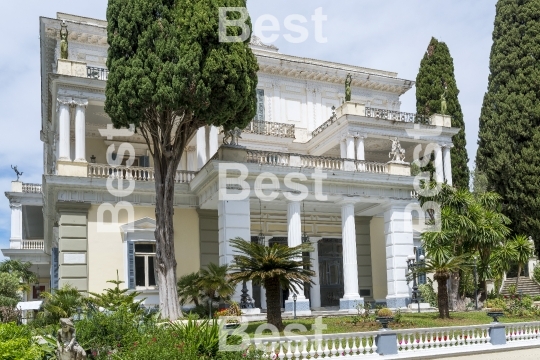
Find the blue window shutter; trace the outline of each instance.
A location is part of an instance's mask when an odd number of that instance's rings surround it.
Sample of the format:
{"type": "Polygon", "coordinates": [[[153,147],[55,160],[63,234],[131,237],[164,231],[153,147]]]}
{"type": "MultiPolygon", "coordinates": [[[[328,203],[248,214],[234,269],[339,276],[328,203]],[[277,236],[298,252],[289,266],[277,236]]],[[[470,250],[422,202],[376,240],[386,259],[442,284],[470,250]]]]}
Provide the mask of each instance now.
{"type": "Polygon", "coordinates": [[[257,98],[257,111],[255,116],[254,121],[265,121],[265,103],[264,90],[262,89],[258,89],[256,90],[257,98]]]}
{"type": "Polygon", "coordinates": [[[52,256],[51,286],[52,289],[58,289],[59,277],[59,255],[58,248],[52,248],[52,256]]]}
{"type": "Polygon", "coordinates": [[[134,242],[130,241],[127,242],[128,252],[128,288],[131,289],[135,289],[135,249],[134,242]]]}

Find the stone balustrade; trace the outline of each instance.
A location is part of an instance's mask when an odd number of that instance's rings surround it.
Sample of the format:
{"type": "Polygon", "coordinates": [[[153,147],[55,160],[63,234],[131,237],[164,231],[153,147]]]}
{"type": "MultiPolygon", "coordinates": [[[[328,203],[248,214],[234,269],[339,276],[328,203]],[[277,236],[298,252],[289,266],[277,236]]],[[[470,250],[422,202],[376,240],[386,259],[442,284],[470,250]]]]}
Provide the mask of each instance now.
{"type": "Polygon", "coordinates": [[[295,125],[286,124],[273,122],[259,121],[252,121],[243,131],[246,133],[258,134],[259,135],[272,136],[286,138],[295,138],[295,125]]]}
{"type": "Polygon", "coordinates": [[[292,154],[251,150],[247,150],[247,162],[262,165],[285,166],[308,168],[313,168],[325,170],[334,170],[353,171],[374,173],[383,174],[390,174],[389,168],[387,164],[374,162],[362,161],[350,161],[345,159],[328,157],[292,154]],[[348,162],[353,164],[352,168],[346,166],[348,162]]]}
{"type": "Polygon", "coordinates": [[[44,240],[22,240],[21,245],[21,249],[28,250],[43,250],[44,248],[44,240]]]}
{"type": "MultiPolygon", "coordinates": [[[[105,178],[120,179],[140,181],[155,181],[155,175],[154,168],[143,167],[112,166],[104,164],[88,164],[88,178],[105,178]]],[[[195,176],[197,172],[177,170],[175,178],[175,183],[189,183],[195,176]]]]}
{"type": "Polygon", "coordinates": [[[308,359],[347,358],[351,359],[372,358],[377,358],[381,355],[394,356],[411,359],[423,356],[451,356],[452,354],[477,353],[488,351],[507,351],[511,348],[540,346],[540,322],[530,322],[509,324],[495,323],[480,325],[450,327],[394,330],[354,333],[300,336],[264,337],[251,339],[250,344],[263,351],[266,357],[272,359],[308,359]]]}
{"type": "Polygon", "coordinates": [[[22,183],[22,192],[25,193],[41,193],[42,191],[42,185],[40,184],[22,183]]]}

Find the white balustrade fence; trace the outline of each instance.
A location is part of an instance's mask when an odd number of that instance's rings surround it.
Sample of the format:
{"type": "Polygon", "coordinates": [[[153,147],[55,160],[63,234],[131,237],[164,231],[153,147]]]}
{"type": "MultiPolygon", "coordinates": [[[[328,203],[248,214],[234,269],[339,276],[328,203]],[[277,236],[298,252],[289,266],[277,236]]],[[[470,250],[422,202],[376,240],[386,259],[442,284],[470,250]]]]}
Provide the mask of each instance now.
{"type": "Polygon", "coordinates": [[[257,338],[252,340],[252,344],[258,349],[263,351],[266,357],[270,359],[324,359],[340,357],[344,358],[351,357],[373,356],[377,355],[376,337],[378,333],[376,332],[341,334],[319,336],[293,337],[287,339],[279,338],[257,338]]]}
{"type": "Polygon", "coordinates": [[[22,240],[21,244],[21,248],[25,250],[43,250],[44,248],[44,240],[22,240]]]}
{"type": "Polygon", "coordinates": [[[289,166],[290,159],[290,155],[288,154],[272,152],[260,151],[255,151],[247,150],[247,163],[256,163],[262,165],[287,166],[289,166]]]}
{"type": "Polygon", "coordinates": [[[23,183],[22,186],[22,192],[25,193],[41,193],[42,191],[42,185],[40,184],[23,183]]]}
{"type": "MultiPolygon", "coordinates": [[[[88,169],[88,177],[95,178],[106,178],[130,180],[143,181],[155,181],[155,173],[154,168],[142,167],[113,166],[102,164],[89,164],[88,169]]],[[[175,183],[187,183],[194,179],[197,172],[195,172],[176,170],[175,183]]]]}
{"type": "Polygon", "coordinates": [[[540,340],[540,322],[533,322],[529,323],[524,323],[504,324],[506,329],[506,338],[507,342],[515,342],[525,340],[540,340]]]}
{"type": "Polygon", "coordinates": [[[312,156],[301,156],[302,167],[311,168],[315,168],[329,170],[344,170],[344,160],[339,158],[320,157],[312,156]]]}

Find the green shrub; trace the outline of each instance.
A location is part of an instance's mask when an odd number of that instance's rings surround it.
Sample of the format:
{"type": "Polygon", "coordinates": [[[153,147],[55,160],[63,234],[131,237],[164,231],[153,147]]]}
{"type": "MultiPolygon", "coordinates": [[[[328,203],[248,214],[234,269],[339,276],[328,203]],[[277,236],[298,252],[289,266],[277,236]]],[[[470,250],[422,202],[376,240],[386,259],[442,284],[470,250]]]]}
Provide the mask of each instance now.
{"type": "Polygon", "coordinates": [[[540,284],[540,263],[539,263],[534,267],[533,272],[533,278],[536,282],[540,284]]]}
{"type": "Polygon", "coordinates": [[[58,325],[60,318],[69,318],[76,314],[78,308],[82,308],[84,304],[81,293],[75,288],[69,285],[66,285],[52,293],[45,292],[40,295],[44,298],[43,312],[38,313],[38,322],[42,324],[49,324],[58,325]]]}
{"type": "Polygon", "coordinates": [[[506,303],[504,299],[500,298],[493,298],[495,299],[490,299],[486,301],[485,306],[487,308],[500,308],[505,309],[506,307],[506,303]]]}
{"type": "Polygon", "coordinates": [[[380,317],[392,317],[394,315],[392,311],[390,309],[386,308],[383,308],[377,311],[377,316],[380,317]]]}
{"type": "Polygon", "coordinates": [[[428,278],[428,282],[426,284],[422,284],[418,286],[418,287],[422,301],[425,302],[429,303],[431,307],[436,307],[438,306],[437,302],[438,298],[433,286],[433,280],[432,280],[428,278]]]}
{"type": "Polygon", "coordinates": [[[40,348],[32,339],[32,335],[29,328],[25,326],[18,326],[12,322],[7,324],[0,324],[0,360],[33,360],[42,358],[42,352],[40,348]]]}
{"type": "Polygon", "coordinates": [[[9,273],[0,272],[0,306],[15,307],[17,303],[20,299],[19,293],[20,283],[19,278],[9,273]]]}

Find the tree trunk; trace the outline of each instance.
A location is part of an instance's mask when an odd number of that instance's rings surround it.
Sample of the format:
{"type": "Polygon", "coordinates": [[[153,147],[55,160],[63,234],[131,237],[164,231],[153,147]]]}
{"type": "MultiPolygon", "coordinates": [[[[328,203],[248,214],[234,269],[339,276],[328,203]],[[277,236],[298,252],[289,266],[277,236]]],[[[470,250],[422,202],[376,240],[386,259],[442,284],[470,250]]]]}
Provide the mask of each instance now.
{"type": "Polygon", "coordinates": [[[522,265],[520,262],[518,265],[518,269],[516,281],[516,292],[519,293],[518,289],[519,283],[520,274],[521,274],[522,265]]]}
{"type": "Polygon", "coordinates": [[[448,294],[447,283],[449,276],[444,274],[435,274],[434,278],[438,284],[438,301],[439,317],[442,319],[449,318],[449,309],[448,294]]]}
{"type": "Polygon", "coordinates": [[[267,322],[273,325],[281,332],[285,329],[282,320],[281,310],[280,293],[280,284],[278,278],[271,278],[264,281],[264,286],[266,290],[267,310],[267,322]]]}
{"type": "Polygon", "coordinates": [[[458,303],[459,288],[460,280],[460,274],[459,272],[455,272],[450,275],[451,289],[450,293],[449,294],[449,298],[451,307],[453,310],[457,309],[458,303]]]}

